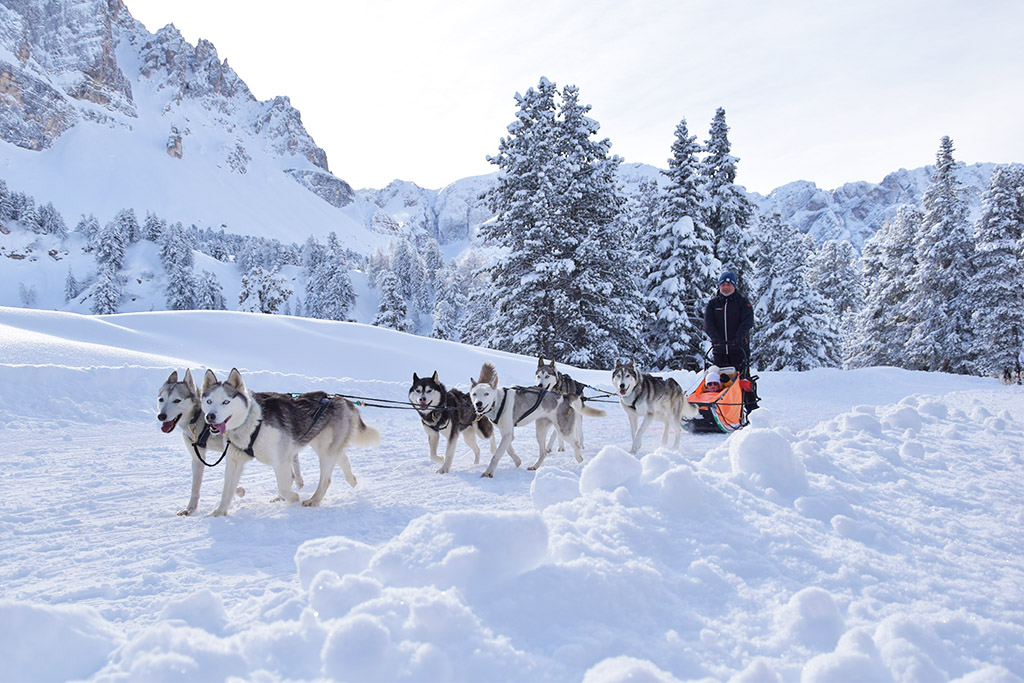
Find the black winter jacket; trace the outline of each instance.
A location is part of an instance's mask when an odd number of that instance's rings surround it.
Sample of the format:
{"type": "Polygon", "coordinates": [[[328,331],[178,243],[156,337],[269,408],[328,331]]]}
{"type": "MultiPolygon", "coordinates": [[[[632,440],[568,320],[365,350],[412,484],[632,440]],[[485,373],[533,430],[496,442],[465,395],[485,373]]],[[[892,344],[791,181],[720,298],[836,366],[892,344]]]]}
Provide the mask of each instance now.
{"type": "Polygon", "coordinates": [[[705,331],[714,344],[731,343],[740,343],[745,347],[749,347],[749,335],[754,323],[752,307],[748,299],[735,291],[727,297],[719,293],[710,300],[705,309],[705,331]]]}

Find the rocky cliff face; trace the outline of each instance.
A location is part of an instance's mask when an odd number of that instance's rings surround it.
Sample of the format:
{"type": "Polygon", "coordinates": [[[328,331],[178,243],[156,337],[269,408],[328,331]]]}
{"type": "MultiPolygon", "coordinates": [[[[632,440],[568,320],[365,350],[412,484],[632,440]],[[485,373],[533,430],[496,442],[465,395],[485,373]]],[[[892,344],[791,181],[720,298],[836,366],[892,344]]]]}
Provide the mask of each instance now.
{"type": "Polygon", "coordinates": [[[5,0],[0,6],[0,128],[0,139],[35,152],[50,147],[60,136],[83,121],[134,127],[133,118],[164,116],[168,138],[167,152],[178,159],[188,154],[188,122],[194,112],[203,111],[203,125],[213,125],[237,139],[224,144],[224,161],[233,171],[243,173],[255,146],[277,157],[302,159],[317,169],[329,173],[326,153],[315,144],[286,96],[259,103],[241,78],[219,57],[213,44],[204,40],[192,47],[172,25],[151,34],[133,18],[120,0],[5,0]],[[141,111],[132,90],[142,82],[157,95],[160,111],[141,111]]]}
{"type": "MultiPolygon", "coordinates": [[[[912,170],[902,169],[888,175],[878,184],[863,182],[848,183],[833,190],[821,190],[813,182],[801,181],[787,184],[774,190],[766,197],[754,194],[750,196],[764,213],[778,213],[783,221],[813,236],[818,243],[830,239],[847,240],[859,249],[885,222],[893,217],[900,206],[906,204],[920,205],[935,167],[928,166],[912,170]]],[[[987,188],[995,164],[986,163],[960,167],[959,178],[964,183],[972,218],[980,214],[981,195],[987,188]]]]}

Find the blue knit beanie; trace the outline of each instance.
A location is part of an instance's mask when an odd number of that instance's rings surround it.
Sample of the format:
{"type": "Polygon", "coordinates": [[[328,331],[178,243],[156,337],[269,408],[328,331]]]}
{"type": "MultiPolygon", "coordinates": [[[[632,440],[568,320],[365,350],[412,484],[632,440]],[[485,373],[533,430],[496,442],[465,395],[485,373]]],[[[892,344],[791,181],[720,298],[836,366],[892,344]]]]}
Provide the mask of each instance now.
{"type": "Polygon", "coordinates": [[[719,285],[727,282],[733,285],[734,287],[737,286],[738,281],[735,273],[731,271],[724,271],[720,276],[718,281],[719,285]]]}

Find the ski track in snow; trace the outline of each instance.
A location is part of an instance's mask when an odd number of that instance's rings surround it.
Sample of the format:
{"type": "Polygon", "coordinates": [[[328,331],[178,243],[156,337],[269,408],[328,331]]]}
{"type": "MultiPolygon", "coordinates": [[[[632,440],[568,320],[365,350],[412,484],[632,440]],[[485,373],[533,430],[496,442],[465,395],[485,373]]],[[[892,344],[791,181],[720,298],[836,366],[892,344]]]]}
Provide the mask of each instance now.
{"type": "MultiPolygon", "coordinates": [[[[628,454],[628,424],[618,404],[600,404],[609,416],[585,420],[585,463],[556,450],[536,474],[525,470],[538,456],[532,426],[516,430],[521,470],[505,457],[492,480],[480,479],[490,449],[475,466],[469,448],[460,443],[450,475],[436,474],[419,421],[413,412],[362,407],[363,420],[382,431],[380,448],[348,450],[359,485],[352,489],[337,475],[319,509],[271,502],[277,491],[270,467],[250,462],[227,518],[205,518],[219,500],[224,465],[207,471],[197,513],[178,517],[188,498],[191,466],[179,433],[163,435],[156,420],[156,389],[186,358],[226,357],[220,339],[175,340],[174,331],[193,320],[187,313],[91,318],[0,309],[0,462],[0,571],[3,657],[11,680],[197,678],[395,680],[928,680],[1015,681],[1024,675],[1024,585],[1020,473],[1024,460],[1024,392],[989,380],[884,369],[766,373],[759,386],[764,400],[750,427],[733,435],[683,435],[680,450],[660,449],[661,424],[649,429],[639,456],[628,454]],[[59,638],[65,657],[52,658],[52,638],[59,638]]],[[[236,354],[250,389],[284,391],[324,390],[403,400],[412,372],[438,371],[451,387],[478,371],[481,358],[494,359],[504,383],[528,383],[536,361],[354,325],[230,314],[219,320],[243,324],[255,350],[236,354]],[[298,334],[321,355],[270,355],[298,334]]],[[[303,451],[304,499],[316,488],[316,455],[303,451]]],[[[572,373],[606,388],[608,373],[572,373]]],[[[676,374],[685,388],[694,378],[676,374]]]]}

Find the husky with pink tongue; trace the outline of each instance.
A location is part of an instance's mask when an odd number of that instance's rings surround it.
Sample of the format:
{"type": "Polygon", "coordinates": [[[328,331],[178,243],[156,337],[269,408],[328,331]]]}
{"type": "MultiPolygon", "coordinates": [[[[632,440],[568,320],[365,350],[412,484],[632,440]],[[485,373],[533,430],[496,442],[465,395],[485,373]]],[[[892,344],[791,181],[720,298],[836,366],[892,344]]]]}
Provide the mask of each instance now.
{"type": "MultiPolygon", "coordinates": [[[[181,382],[177,371],[173,371],[158,391],[158,413],[157,418],[161,423],[161,430],[165,433],[171,433],[176,427],[181,431],[188,456],[191,462],[192,476],[191,496],[186,507],[176,514],[185,516],[192,514],[197,508],[204,471],[210,463],[214,463],[224,447],[223,437],[219,434],[213,434],[207,425],[200,407],[201,396],[191,373],[187,368],[181,382]],[[208,448],[214,459],[206,458],[208,448]]],[[[244,496],[244,489],[238,488],[238,496],[244,496]]]]}
{"type": "Polygon", "coordinates": [[[293,474],[292,464],[300,450],[308,445],[318,454],[320,465],[318,488],[302,505],[319,505],[329,487],[335,466],[340,466],[348,483],[354,487],[357,483],[345,450],[348,445],[371,447],[379,444],[380,436],[377,430],[364,424],[356,407],[346,399],[319,392],[300,394],[282,394],[270,392],[251,393],[246,387],[238,370],[232,369],[226,381],[220,382],[209,369],[204,378],[201,408],[212,433],[225,435],[226,470],[222,500],[211,516],[226,516],[245,464],[254,459],[274,468],[280,499],[290,503],[299,501],[299,495],[292,490],[293,474]]]}

